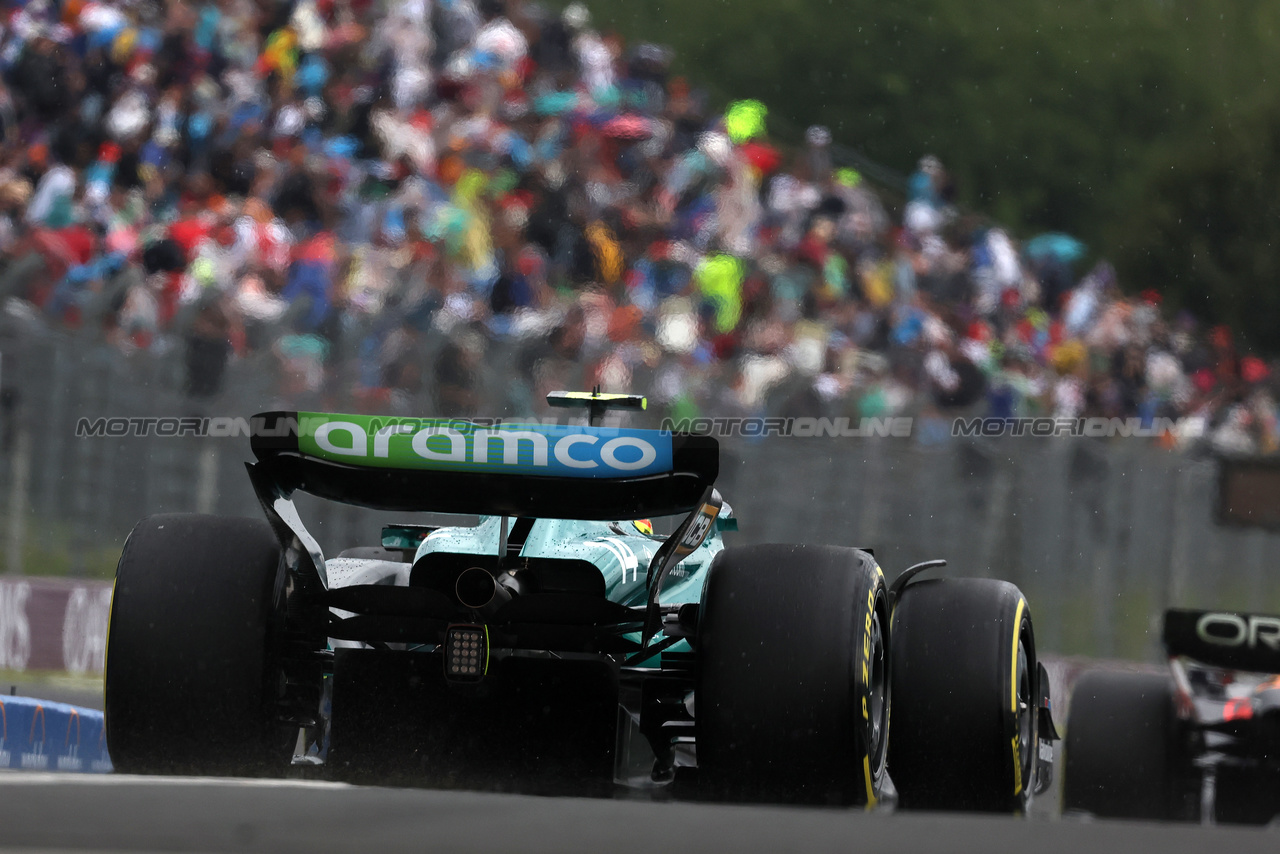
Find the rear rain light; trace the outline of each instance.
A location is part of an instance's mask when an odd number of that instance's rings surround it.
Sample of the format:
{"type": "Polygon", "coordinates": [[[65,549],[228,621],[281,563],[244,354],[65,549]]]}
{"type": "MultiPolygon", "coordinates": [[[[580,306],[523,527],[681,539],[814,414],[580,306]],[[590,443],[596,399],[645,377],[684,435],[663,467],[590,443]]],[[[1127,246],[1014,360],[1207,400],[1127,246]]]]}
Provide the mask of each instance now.
{"type": "Polygon", "coordinates": [[[464,625],[451,625],[447,630],[444,648],[444,667],[446,680],[458,682],[476,682],[483,678],[487,670],[489,653],[487,631],[483,625],[464,625]]]}

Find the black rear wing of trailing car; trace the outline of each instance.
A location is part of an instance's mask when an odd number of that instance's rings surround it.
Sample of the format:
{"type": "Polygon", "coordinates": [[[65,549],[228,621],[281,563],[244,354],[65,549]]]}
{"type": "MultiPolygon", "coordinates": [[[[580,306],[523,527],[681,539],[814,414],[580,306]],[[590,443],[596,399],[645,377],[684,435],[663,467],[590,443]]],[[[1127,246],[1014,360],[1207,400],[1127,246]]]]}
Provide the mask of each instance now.
{"type": "MultiPolygon", "coordinates": [[[[722,503],[712,486],[718,474],[718,444],[713,437],[672,432],[575,425],[552,425],[280,411],[257,414],[252,421],[251,449],[259,462],[247,464],[251,482],[297,576],[328,588],[323,553],[300,519],[291,499],[298,490],[328,500],[394,512],[429,512],[597,520],[617,520],[689,514],[650,567],[658,581],[683,553],[695,533],[699,544],[722,503]]],[[[654,587],[649,620],[655,613],[658,585],[654,587]]]]}
{"type": "Polygon", "coordinates": [[[1172,609],[1165,612],[1163,630],[1163,642],[1170,657],[1183,656],[1213,667],[1262,673],[1280,673],[1280,616],[1230,612],[1172,609]]]}

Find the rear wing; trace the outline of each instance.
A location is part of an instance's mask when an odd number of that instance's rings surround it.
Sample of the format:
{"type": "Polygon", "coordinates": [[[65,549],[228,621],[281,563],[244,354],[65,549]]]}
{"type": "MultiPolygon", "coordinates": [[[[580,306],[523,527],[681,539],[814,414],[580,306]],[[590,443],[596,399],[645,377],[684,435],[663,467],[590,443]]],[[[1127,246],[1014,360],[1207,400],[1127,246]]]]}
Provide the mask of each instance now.
{"type": "Polygon", "coordinates": [[[1213,667],[1264,673],[1280,673],[1280,616],[1181,609],[1170,609],[1164,615],[1163,642],[1170,656],[1183,656],[1213,667]]]}
{"type": "Polygon", "coordinates": [[[396,512],[432,512],[605,520],[684,514],[697,506],[718,475],[718,443],[711,437],[662,431],[595,427],[277,411],[255,415],[250,447],[259,461],[254,479],[264,476],[285,495],[299,490],[330,500],[396,512]]]}

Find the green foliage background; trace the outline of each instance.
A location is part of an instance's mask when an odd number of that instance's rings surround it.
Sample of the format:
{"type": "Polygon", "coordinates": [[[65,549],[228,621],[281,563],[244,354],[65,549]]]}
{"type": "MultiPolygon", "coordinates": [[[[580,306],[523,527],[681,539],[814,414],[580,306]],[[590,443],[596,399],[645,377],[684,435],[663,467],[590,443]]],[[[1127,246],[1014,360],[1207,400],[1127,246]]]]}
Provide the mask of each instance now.
{"type": "Polygon", "coordinates": [[[710,91],[717,106],[730,99],[755,96],[768,104],[774,135],[795,140],[809,123],[827,124],[838,141],[905,175],[924,152],[940,156],[956,180],[960,204],[1005,224],[1024,237],[1049,228],[1074,233],[1118,266],[1126,289],[1157,288],[1174,307],[1190,307],[1202,320],[1231,323],[1256,347],[1280,352],[1279,271],[1275,248],[1280,213],[1280,4],[1249,0],[1219,5],[1189,0],[897,0],[587,0],[597,28],[670,45],[677,53],[676,70],[710,91]]]}

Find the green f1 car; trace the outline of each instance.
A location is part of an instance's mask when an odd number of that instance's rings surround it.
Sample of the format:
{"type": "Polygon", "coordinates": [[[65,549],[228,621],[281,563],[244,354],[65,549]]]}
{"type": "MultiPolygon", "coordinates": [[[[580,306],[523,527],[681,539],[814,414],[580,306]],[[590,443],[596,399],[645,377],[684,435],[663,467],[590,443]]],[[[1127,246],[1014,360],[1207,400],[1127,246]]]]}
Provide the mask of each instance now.
{"type": "Polygon", "coordinates": [[[116,769],[136,773],[286,774],[292,766],[319,766],[338,779],[545,792],[609,793],[621,786],[725,799],[872,805],[893,797],[906,808],[1020,811],[1050,783],[1053,731],[1046,674],[1037,661],[1030,612],[1016,586],[991,579],[916,579],[938,560],[907,569],[890,585],[870,550],[820,545],[724,546],[738,521],[715,487],[719,445],[709,436],[597,426],[605,409],[642,407],[643,397],[556,392],[549,402],[590,410],[585,425],[505,424],[272,411],[256,418],[248,473],[267,520],[191,515],[150,516],[133,528],[120,558],[110,619],[105,695],[107,742],[116,769]],[[380,545],[355,547],[327,560],[291,502],[295,492],[386,511],[480,515],[475,527],[387,526],[380,545]]]}

